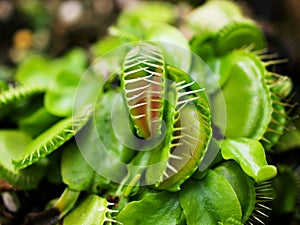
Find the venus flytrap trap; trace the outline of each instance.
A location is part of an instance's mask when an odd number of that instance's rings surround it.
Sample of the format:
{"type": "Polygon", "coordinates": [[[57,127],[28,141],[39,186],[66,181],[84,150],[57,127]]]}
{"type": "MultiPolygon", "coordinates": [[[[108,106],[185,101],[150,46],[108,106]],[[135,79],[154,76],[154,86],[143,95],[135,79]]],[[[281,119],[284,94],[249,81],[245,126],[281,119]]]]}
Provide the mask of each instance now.
{"type": "Polygon", "coordinates": [[[300,194],[299,190],[300,190],[300,172],[299,166],[295,168],[283,164],[279,164],[278,167],[279,173],[277,177],[272,181],[273,187],[274,185],[274,190],[276,197],[273,204],[273,208],[274,212],[279,214],[280,215],[287,213],[299,212],[299,208],[297,207],[299,204],[300,194]],[[285,191],[286,188],[288,188],[288,192],[285,191]]]}
{"type": "Polygon", "coordinates": [[[30,136],[23,132],[19,130],[3,130],[3,128],[0,132],[1,146],[1,150],[0,171],[1,177],[5,179],[10,183],[15,186],[21,188],[19,189],[26,190],[36,188],[46,172],[47,166],[47,160],[42,160],[38,163],[24,170],[16,170],[12,162],[14,160],[18,157],[30,142],[32,141],[30,136]]]}
{"type": "Polygon", "coordinates": [[[23,153],[18,158],[13,161],[13,163],[17,169],[22,169],[27,167],[40,160],[40,158],[44,158],[65,143],[77,133],[86,123],[88,121],[90,112],[85,112],[84,114],[73,118],[67,118],[60,121],[44,132],[40,135],[34,140],[25,148],[23,153]]]}

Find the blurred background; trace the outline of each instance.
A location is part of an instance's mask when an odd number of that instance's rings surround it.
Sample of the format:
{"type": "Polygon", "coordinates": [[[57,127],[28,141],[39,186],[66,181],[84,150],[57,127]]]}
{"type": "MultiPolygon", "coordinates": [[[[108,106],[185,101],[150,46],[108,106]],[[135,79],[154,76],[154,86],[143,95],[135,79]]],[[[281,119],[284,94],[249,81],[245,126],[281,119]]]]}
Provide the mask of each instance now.
{"type": "MultiPolygon", "coordinates": [[[[129,6],[140,1],[137,0],[25,0],[0,0],[0,79],[5,79],[10,77],[13,72],[10,67],[16,65],[31,52],[36,52],[49,55],[55,57],[61,55],[74,46],[79,46],[87,48],[93,43],[106,34],[108,28],[115,20],[120,11],[129,6]]],[[[260,24],[264,31],[268,40],[268,45],[269,51],[278,53],[279,57],[288,58],[289,62],[279,66],[279,73],[291,76],[295,84],[295,89],[299,89],[299,79],[300,67],[297,65],[300,60],[300,0],[235,0],[244,6],[245,11],[260,24]]],[[[183,13],[190,8],[188,4],[194,6],[202,4],[205,0],[168,0],[175,3],[181,8],[183,13]]]]}

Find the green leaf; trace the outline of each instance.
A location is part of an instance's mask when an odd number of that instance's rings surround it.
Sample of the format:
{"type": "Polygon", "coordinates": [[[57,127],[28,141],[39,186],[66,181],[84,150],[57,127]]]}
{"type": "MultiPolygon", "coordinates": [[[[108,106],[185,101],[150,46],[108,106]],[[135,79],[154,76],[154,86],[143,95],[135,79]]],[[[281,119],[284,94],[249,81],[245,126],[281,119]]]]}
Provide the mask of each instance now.
{"type": "Polygon", "coordinates": [[[130,7],[125,10],[119,15],[117,23],[117,27],[121,28],[134,35],[142,38],[146,30],[150,29],[148,26],[154,23],[171,23],[175,21],[178,15],[176,8],[172,4],[165,2],[143,2],[130,7]]]}
{"type": "Polygon", "coordinates": [[[156,43],[160,47],[164,53],[166,63],[177,68],[187,72],[189,71],[191,64],[191,54],[188,41],[186,37],[182,33],[179,29],[170,25],[162,23],[153,24],[147,32],[145,36],[145,41],[152,41],[156,43]]]}
{"type": "Polygon", "coordinates": [[[177,195],[172,193],[166,192],[159,192],[161,193],[150,194],[138,201],[132,201],[121,211],[117,217],[117,221],[121,222],[124,225],[141,225],[139,224],[148,225],[175,225],[180,223],[182,219],[181,217],[182,209],[180,206],[177,195]]]}
{"type": "Polygon", "coordinates": [[[71,115],[73,107],[75,95],[77,88],[77,86],[86,68],[87,60],[86,54],[83,50],[79,49],[73,49],[63,57],[53,62],[54,66],[61,69],[57,73],[48,89],[46,93],[44,102],[46,110],[53,115],[62,117],[71,115]]]}
{"type": "Polygon", "coordinates": [[[265,39],[261,29],[256,24],[256,23],[251,20],[247,19],[243,19],[241,20],[235,21],[227,25],[220,30],[216,35],[216,41],[215,45],[216,51],[219,55],[223,55],[237,49],[241,49],[246,48],[250,46],[252,51],[261,50],[266,47],[265,39]]]}
{"type": "Polygon", "coordinates": [[[221,175],[218,173],[210,170],[205,178],[200,181],[196,181],[191,179],[184,184],[181,191],[179,193],[179,197],[180,203],[183,209],[187,221],[187,225],[202,224],[216,224],[219,222],[225,221],[230,218],[234,218],[236,220],[241,221],[242,216],[242,212],[240,204],[237,196],[229,182],[221,175]]]}
{"type": "Polygon", "coordinates": [[[91,50],[93,54],[94,58],[96,58],[102,56],[110,51],[111,51],[125,43],[120,37],[108,36],[103,39],[101,39],[97,42],[95,43],[91,46],[91,50]]]}
{"type": "Polygon", "coordinates": [[[70,189],[80,191],[88,191],[92,193],[99,193],[100,190],[104,188],[108,188],[110,181],[102,177],[86,162],[78,148],[75,144],[69,144],[64,147],[62,156],[61,161],[61,170],[63,182],[67,185],[70,189]]]}
{"type": "Polygon", "coordinates": [[[202,33],[203,32],[195,34],[189,41],[190,45],[191,51],[197,54],[202,60],[207,61],[207,59],[214,58],[216,54],[215,51],[215,34],[210,32],[206,32],[202,33]]]}
{"type": "MultiPolygon", "coordinates": [[[[225,76],[225,82],[220,92],[216,93],[212,101],[213,109],[213,116],[215,125],[219,127],[224,136],[228,138],[246,137],[258,140],[261,139],[267,130],[271,120],[272,106],[271,93],[266,83],[265,77],[267,72],[263,64],[259,58],[252,53],[243,51],[236,51],[226,55],[226,59],[220,63],[225,63],[215,72],[220,72],[220,77],[225,76]],[[224,116],[224,102],[226,107],[226,119],[224,116]]],[[[220,78],[221,82],[224,78],[220,78]]]]}
{"type": "Polygon", "coordinates": [[[221,149],[222,155],[224,159],[232,159],[236,161],[241,167],[246,174],[254,179],[258,183],[268,180],[276,176],[277,172],[276,167],[268,164],[266,160],[266,157],[264,149],[260,142],[258,141],[245,138],[238,138],[234,139],[226,139],[222,141],[221,145],[221,149]]]}
{"type": "Polygon", "coordinates": [[[47,112],[44,107],[41,107],[30,115],[26,117],[19,119],[18,124],[19,128],[25,131],[33,137],[35,137],[44,131],[55,123],[58,122],[59,118],[52,115],[47,112]]]}
{"type": "Polygon", "coordinates": [[[243,14],[241,8],[235,2],[229,1],[217,0],[212,1],[208,1],[204,4],[196,8],[187,15],[186,20],[188,25],[190,25],[193,30],[198,33],[209,32],[216,32],[223,27],[230,23],[234,20],[237,20],[243,17],[243,14]]]}
{"type": "Polygon", "coordinates": [[[242,208],[242,222],[244,223],[248,220],[252,213],[254,209],[256,201],[256,196],[254,182],[250,177],[245,174],[238,164],[233,161],[228,161],[224,163],[223,163],[213,170],[221,174],[230,184],[234,190],[239,200],[240,204],[242,208]]]}
{"type": "Polygon", "coordinates": [[[23,170],[15,170],[14,166],[11,161],[16,159],[22,155],[24,150],[31,141],[31,138],[25,133],[21,131],[17,130],[0,130],[0,177],[6,179],[13,185],[19,187],[23,190],[36,188],[42,178],[45,174],[46,170],[46,165],[47,165],[46,161],[42,161],[34,165],[23,170]]]}
{"type": "Polygon", "coordinates": [[[66,70],[72,73],[78,74],[80,78],[80,76],[85,70],[87,66],[88,61],[87,56],[87,54],[85,50],[80,48],[74,48],[70,50],[65,54],[65,55],[59,58],[54,61],[54,65],[56,65],[59,69],[60,67],[60,71],[66,70]]]}
{"type": "Polygon", "coordinates": [[[55,60],[46,58],[41,56],[33,56],[29,58],[20,65],[17,71],[16,76],[16,80],[23,84],[29,84],[40,85],[47,88],[52,86],[56,76],[63,71],[67,71],[81,75],[84,71],[86,67],[87,61],[87,57],[85,51],[81,49],[73,49],[62,57],[55,60]]]}
{"type": "Polygon", "coordinates": [[[129,125],[129,119],[121,94],[115,90],[113,90],[103,93],[96,105],[93,116],[94,120],[89,123],[76,138],[79,149],[83,155],[83,156],[89,165],[102,176],[116,182],[120,182],[126,173],[127,168],[127,164],[132,158],[135,153],[131,148],[130,144],[134,144],[131,138],[136,138],[131,132],[129,125]],[[100,159],[102,163],[98,163],[100,159]]]}
{"type": "Polygon", "coordinates": [[[65,216],[74,206],[80,194],[80,192],[79,191],[75,191],[68,188],[66,188],[63,193],[60,197],[56,202],[53,207],[53,208],[57,209],[60,213],[59,218],[61,218],[65,216]]]}
{"type": "Polygon", "coordinates": [[[53,84],[48,89],[45,96],[44,102],[46,110],[53,115],[62,117],[71,115],[73,107],[74,100],[76,89],[80,79],[79,75],[69,71],[62,71],[61,73],[57,74],[56,78],[53,80],[53,84]]]}
{"type": "Polygon", "coordinates": [[[51,66],[50,64],[51,60],[49,59],[44,58],[41,56],[32,56],[26,60],[19,66],[17,71],[16,74],[16,80],[20,82],[22,84],[31,84],[40,85],[44,87],[47,87],[51,85],[54,77],[56,75],[59,68],[51,66]]]}
{"type": "Polygon", "coordinates": [[[82,224],[91,225],[100,225],[104,224],[107,219],[106,216],[109,210],[108,208],[108,204],[107,200],[96,195],[90,195],[84,199],[79,205],[64,218],[63,223],[65,225],[84,225],[82,224]]]}

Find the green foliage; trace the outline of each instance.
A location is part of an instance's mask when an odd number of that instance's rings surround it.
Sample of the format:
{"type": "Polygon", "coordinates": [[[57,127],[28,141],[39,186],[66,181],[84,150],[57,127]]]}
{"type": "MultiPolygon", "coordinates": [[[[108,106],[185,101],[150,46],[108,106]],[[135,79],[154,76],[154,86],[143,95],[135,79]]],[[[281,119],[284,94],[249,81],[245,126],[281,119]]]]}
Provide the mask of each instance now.
{"type": "Polygon", "coordinates": [[[0,151],[1,156],[0,161],[0,174],[1,178],[7,179],[11,184],[24,190],[30,189],[37,188],[40,181],[46,173],[47,164],[47,160],[45,161],[41,161],[31,167],[29,167],[24,170],[16,170],[12,162],[21,156],[26,148],[27,145],[31,142],[31,138],[25,133],[19,130],[0,130],[0,151]]]}
{"type": "MultiPolygon", "coordinates": [[[[54,209],[58,215],[51,221],[61,220],[63,224],[102,224],[119,223],[131,225],[138,224],[187,225],[210,224],[236,225],[262,223],[266,214],[262,209],[269,209],[261,200],[271,200],[272,188],[262,182],[271,180],[277,195],[274,207],[278,213],[292,212],[297,194],[297,175],[289,168],[280,165],[277,178],[277,167],[267,163],[272,151],[282,152],[299,147],[299,129],[286,131],[288,109],[282,99],[289,96],[292,88],[291,80],[268,70],[268,66],[277,61],[262,61],[263,55],[257,55],[258,51],[266,47],[266,40],[259,26],[252,20],[246,17],[238,5],[230,1],[211,0],[188,13],[178,24],[179,16],[176,5],[160,2],[144,2],[123,11],[105,38],[99,40],[91,46],[93,64],[88,69],[88,53],[82,49],[73,49],[57,59],[34,55],[25,60],[17,67],[14,85],[0,81],[0,118],[1,122],[0,139],[0,176],[21,190],[38,189],[41,180],[48,178],[48,182],[66,186],[65,191],[51,208],[31,217],[38,218],[51,217],[54,209]],[[182,27],[190,27],[190,33],[186,34],[182,27]],[[284,191],[285,183],[289,184],[289,193],[284,191]]],[[[33,9],[23,8],[31,15],[33,9]]]]}
{"type": "Polygon", "coordinates": [[[209,171],[207,175],[203,180],[199,181],[190,180],[183,186],[182,190],[179,194],[179,198],[185,215],[187,220],[187,224],[216,224],[219,222],[225,221],[230,218],[233,218],[241,222],[242,212],[240,204],[236,194],[235,194],[234,190],[229,183],[223,176],[218,173],[213,171],[209,171]]]}
{"type": "Polygon", "coordinates": [[[138,201],[133,201],[126,206],[119,214],[117,217],[117,221],[118,221],[125,225],[127,224],[134,225],[143,224],[148,225],[152,224],[163,225],[174,225],[181,224],[181,219],[182,210],[176,193],[161,192],[159,193],[150,194],[138,201]]]}
{"type": "Polygon", "coordinates": [[[240,138],[236,139],[227,139],[222,141],[221,147],[222,155],[224,159],[232,159],[239,163],[241,167],[247,175],[251,176],[256,182],[262,182],[270,179],[276,176],[277,171],[275,166],[269,165],[267,164],[264,150],[262,146],[258,141],[250,139],[244,138],[240,138]]]}
{"type": "Polygon", "coordinates": [[[108,207],[108,203],[105,199],[100,197],[96,195],[91,195],[87,197],[80,203],[80,205],[64,218],[63,223],[66,225],[80,225],[84,224],[95,225],[101,225],[105,223],[105,221],[109,221],[106,217],[106,215],[109,211],[108,207]]]}

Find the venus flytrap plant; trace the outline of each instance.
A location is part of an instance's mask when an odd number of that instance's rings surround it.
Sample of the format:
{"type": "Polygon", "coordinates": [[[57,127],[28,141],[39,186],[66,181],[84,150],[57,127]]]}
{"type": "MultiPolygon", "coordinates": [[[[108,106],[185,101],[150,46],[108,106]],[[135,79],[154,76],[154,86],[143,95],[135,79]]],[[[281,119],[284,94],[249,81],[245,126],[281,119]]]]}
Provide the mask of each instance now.
{"type": "MultiPolygon", "coordinates": [[[[269,150],[278,140],[285,128],[287,117],[285,110],[286,105],[280,97],[276,88],[277,82],[285,77],[278,75],[275,80],[273,73],[267,71],[262,61],[255,55],[253,53],[241,51],[237,51],[225,56],[224,62],[223,59],[213,64],[217,70],[214,71],[221,77],[224,76],[222,83],[226,83],[222,88],[223,97],[224,95],[227,109],[227,124],[226,131],[222,128],[225,136],[229,138],[242,137],[252,138],[261,141],[266,149],[269,150]],[[229,89],[234,86],[243,84],[247,80],[244,87],[239,90],[239,94],[238,96],[229,89]],[[240,114],[234,106],[236,104],[241,105],[247,113],[240,114]],[[245,128],[242,134],[238,128],[236,121],[245,128]],[[251,90],[251,88],[255,88],[256,90],[251,90]],[[231,76],[235,76],[235,78],[231,78],[231,76]],[[252,122],[250,118],[254,119],[252,122]],[[228,64],[229,62],[233,64],[228,64]],[[252,129],[255,133],[251,131],[252,129]]],[[[218,97],[218,93],[214,98],[218,107],[218,97]]],[[[219,120],[217,116],[216,121],[217,125],[219,120]]]]}
{"type": "Polygon", "coordinates": [[[124,61],[122,77],[122,89],[124,90],[124,94],[129,110],[129,114],[133,122],[137,135],[143,138],[155,137],[161,134],[163,111],[164,107],[163,102],[164,101],[166,76],[165,75],[165,61],[162,53],[160,49],[152,45],[140,44],[128,53],[124,61]]]}
{"type": "Polygon", "coordinates": [[[248,48],[252,50],[260,50],[266,47],[265,39],[262,31],[255,22],[245,16],[242,9],[235,3],[228,1],[210,0],[192,11],[186,18],[186,23],[195,33],[190,41],[192,51],[198,54],[201,58],[205,60],[219,56],[225,55],[233,50],[248,48]],[[211,15],[210,11],[217,14],[215,17],[211,15]],[[223,19],[216,19],[216,17],[221,17],[223,19]]]}
{"type": "Polygon", "coordinates": [[[1,92],[0,95],[0,105],[1,109],[0,118],[6,116],[10,113],[18,108],[26,107],[27,109],[31,107],[27,107],[30,106],[34,108],[30,102],[33,99],[40,96],[41,95],[45,92],[45,88],[44,88],[40,85],[28,85],[24,86],[18,85],[17,86],[8,88],[7,90],[1,92]]]}
{"type": "Polygon", "coordinates": [[[143,39],[146,32],[142,29],[157,23],[168,23],[172,24],[175,23],[179,15],[176,7],[170,3],[162,2],[142,2],[142,3],[134,5],[126,9],[120,14],[116,23],[117,27],[129,34],[129,36],[133,36],[138,37],[143,39]],[[153,12],[155,12],[155,17],[153,16],[153,12]]]}
{"type": "Polygon", "coordinates": [[[274,189],[274,190],[276,197],[273,203],[273,208],[275,213],[277,213],[280,215],[284,213],[289,213],[298,212],[297,204],[299,204],[299,198],[300,194],[299,190],[300,186],[300,176],[299,170],[300,172],[299,166],[295,168],[292,167],[284,164],[279,164],[278,167],[278,171],[279,169],[278,175],[272,182],[274,189]],[[288,189],[288,191],[285,190],[288,189]]]}
{"type": "Polygon", "coordinates": [[[63,223],[63,224],[68,225],[79,225],[84,224],[97,225],[101,225],[109,223],[120,224],[122,224],[112,218],[110,214],[118,212],[119,211],[109,209],[110,203],[104,198],[102,198],[96,195],[91,195],[87,197],[79,204],[79,206],[64,218],[63,223]]]}
{"type": "MultiPolygon", "coordinates": [[[[263,62],[264,56],[258,56],[250,51],[265,48],[265,41],[261,31],[253,21],[247,20],[237,5],[228,1],[209,1],[189,16],[187,20],[193,27],[196,36],[189,42],[179,30],[168,24],[176,22],[175,8],[164,4],[146,3],[122,13],[116,25],[110,29],[111,36],[94,46],[93,51],[97,51],[103,58],[93,64],[83,76],[87,59],[83,51],[76,50],[58,60],[48,62],[41,58],[33,58],[21,65],[16,77],[21,86],[19,91],[4,90],[0,93],[1,107],[8,105],[13,108],[32,99],[36,93],[42,100],[35,104],[28,102],[36,108],[14,120],[17,130],[0,130],[1,156],[5,156],[9,161],[0,160],[0,175],[23,190],[35,188],[43,177],[49,160],[60,160],[61,184],[68,186],[51,208],[40,213],[28,215],[28,224],[46,221],[50,224],[55,224],[59,221],[64,224],[130,224],[195,225],[200,224],[247,225],[264,224],[270,210],[269,202],[274,196],[269,182],[277,173],[276,167],[267,163],[265,150],[271,149],[285,129],[286,111],[282,98],[287,97],[291,87],[284,77],[268,71],[266,67],[275,61],[263,62]],[[203,58],[214,73],[208,73],[189,51],[189,47],[203,58]],[[205,18],[213,12],[224,19],[215,24],[205,18]],[[41,91],[30,90],[29,85],[41,85],[41,91]],[[23,142],[20,150],[13,141],[15,137],[23,142]],[[226,124],[219,112],[224,112],[224,99],[226,108],[226,124]],[[112,50],[125,42],[129,45],[112,50]],[[42,125],[29,132],[30,126],[37,126],[42,125]],[[154,19],[153,11],[161,12],[154,19]],[[85,107],[94,104],[92,108],[85,107]]],[[[3,119],[10,116],[4,113],[3,119]]]]}
{"type": "Polygon", "coordinates": [[[0,173],[1,177],[6,179],[9,182],[16,187],[20,188],[22,190],[26,190],[36,188],[46,172],[47,166],[47,160],[42,160],[34,165],[23,170],[16,170],[12,162],[14,160],[20,156],[28,144],[32,141],[30,136],[24,132],[17,130],[3,130],[3,128],[0,132],[1,148],[0,173]]]}
{"type": "MultiPolygon", "coordinates": [[[[204,94],[198,93],[202,91],[186,74],[169,66],[164,69],[164,60],[161,53],[154,44],[139,44],[130,51],[125,59],[122,81],[122,85],[125,90],[124,94],[129,106],[129,112],[136,134],[147,140],[154,141],[161,133],[163,118],[169,130],[166,130],[164,141],[152,150],[139,152],[132,165],[149,166],[146,168],[145,179],[147,184],[155,184],[156,188],[176,191],[185,180],[188,179],[197,168],[199,163],[205,152],[211,135],[210,126],[209,108],[204,94]],[[129,62],[132,66],[128,66],[129,62]]],[[[132,171],[128,174],[135,173],[142,175],[144,168],[140,171],[132,171]]],[[[128,179],[135,180],[135,176],[128,179]]]]}
{"type": "Polygon", "coordinates": [[[57,149],[66,142],[78,132],[87,122],[90,114],[89,110],[81,115],[73,118],[71,117],[60,121],[44,132],[40,135],[34,140],[25,148],[23,153],[16,159],[13,162],[17,170],[18,169],[23,169],[29,166],[43,158],[57,149]]]}
{"type": "Polygon", "coordinates": [[[38,56],[33,56],[22,63],[19,68],[16,74],[16,80],[20,83],[22,88],[27,89],[33,85],[37,86],[38,85],[45,91],[44,102],[45,109],[51,114],[55,116],[62,117],[71,116],[72,110],[73,98],[75,94],[76,88],[81,76],[85,69],[87,61],[86,53],[82,50],[78,49],[74,49],[67,54],[63,58],[52,60],[38,56]]]}
{"type": "MultiPolygon", "coordinates": [[[[199,87],[187,74],[182,71],[170,66],[167,66],[169,78],[175,82],[169,86],[169,91],[170,97],[166,98],[170,101],[168,104],[171,110],[168,109],[166,123],[171,125],[166,137],[166,142],[161,155],[157,154],[153,155],[154,159],[160,158],[160,160],[165,161],[165,167],[163,174],[164,182],[156,184],[159,189],[165,189],[171,191],[175,191],[180,190],[180,185],[190,177],[195,171],[203,159],[207,150],[211,137],[211,124],[210,111],[207,100],[202,88],[199,87]]],[[[147,173],[151,174],[148,169],[147,173]]],[[[154,172],[152,170],[152,177],[154,172]]]]}

